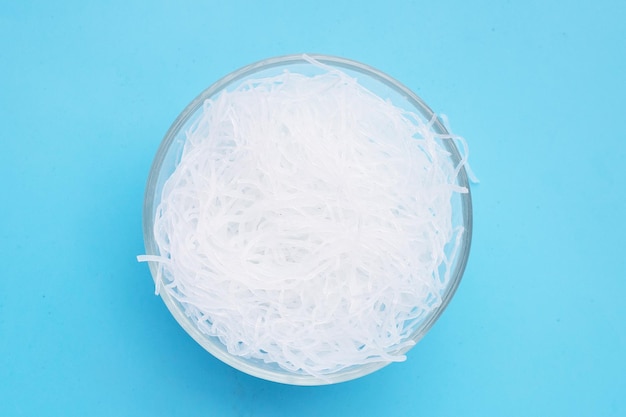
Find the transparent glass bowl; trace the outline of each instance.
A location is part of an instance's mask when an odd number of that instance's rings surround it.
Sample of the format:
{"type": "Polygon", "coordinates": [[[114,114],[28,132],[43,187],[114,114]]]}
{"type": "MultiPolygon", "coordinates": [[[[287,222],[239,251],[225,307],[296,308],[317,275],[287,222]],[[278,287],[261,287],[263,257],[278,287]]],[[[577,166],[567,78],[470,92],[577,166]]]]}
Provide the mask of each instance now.
{"type": "MultiPolygon", "coordinates": [[[[154,239],[153,224],[164,184],[174,171],[181,157],[186,138],[185,131],[201,114],[204,101],[215,97],[225,90],[231,90],[247,79],[276,76],[286,70],[311,76],[325,71],[310,63],[303,55],[290,55],[263,60],[232,72],[205,90],[188,105],[178,117],[167,132],[158,150],[151,168],[146,188],[143,212],[143,232],[147,255],[159,255],[159,249],[154,239]]],[[[165,291],[161,291],[160,295],[173,316],[192,338],[214,356],[233,367],[251,375],[275,382],[298,385],[320,385],[348,381],[371,373],[389,364],[384,362],[355,366],[327,375],[322,379],[314,376],[287,371],[274,364],[269,364],[257,359],[250,359],[231,355],[219,339],[200,332],[196,326],[185,314],[182,305],[165,291]]],[[[431,120],[434,115],[430,108],[415,94],[397,81],[385,74],[364,64],[343,58],[323,55],[309,54],[310,58],[331,67],[335,67],[353,77],[358,78],[360,84],[379,96],[389,100],[396,106],[421,115],[427,120],[431,120]]],[[[472,211],[468,180],[465,169],[461,169],[457,179],[457,184],[468,189],[468,193],[454,193],[452,203],[453,217],[452,221],[453,227],[464,225],[465,231],[456,257],[450,268],[450,280],[442,295],[442,303],[425,318],[412,334],[412,338],[416,343],[426,334],[443,312],[457,289],[467,263],[472,233],[472,211]]],[[[440,142],[449,152],[452,163],[456,165],[461,159],[460,153],[452,140],[440,142]]],[[[445,126],[437,119],[432,127],[437,133],[448,134],[445,126]]],[[[157,263],[149,262],[151,273],[157,279],[157,263]]],[[[399,355],[411,348],[404,348],[399,355]]]]}

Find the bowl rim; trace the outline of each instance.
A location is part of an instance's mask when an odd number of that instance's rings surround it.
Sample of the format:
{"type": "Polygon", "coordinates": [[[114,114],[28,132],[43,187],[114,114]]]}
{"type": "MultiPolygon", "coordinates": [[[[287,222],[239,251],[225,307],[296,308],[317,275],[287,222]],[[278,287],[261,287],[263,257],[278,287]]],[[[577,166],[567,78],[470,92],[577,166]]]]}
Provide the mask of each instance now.
{"type": "MultiPolygon", "coordinates": [[[[420,114],[428,120],[434,119],[431,129],[440,134],[449,134],[448,130],[441,120],[419,96],[397,80],[377,69],[357,61],[337,56],[311,53],[283,55],[260,60],[240,68],[224,76],[197,95],[178,116],[167,131],[160,144],[153,161],[148,176],[144,195],[142,221],[144,243],[147,255],[159,255],[159,249],[154,241],[153,230],[154,211],[158,205],[155,198],[160,173],[167,155],[180,130],[204,103],[209,98],[220,92],[224,88],[255,73],[271,68],[316,62],[331,67],[346,69],[372,78],[399,94],[418,110],[420,114]]],[[[159,295],[175,319],[194,340],[215,357],[234,368],[253,376],[275,382],[294,385],[323,385],[349,381],[369,374],[386,366],[391,362],[380,362],[357,366],[338,371],[323,377],[262,369],[251,364],[247,359],[232,355],[218,348],[209,341],[208,336],[200,332],[182,312],[177,301],[166,291],[160,291],[159,295]]],[[[467,173],[464,166],[460,168],[457,180],[459,185],[467,189],[467,193],[460,194],[464,231],[461,244],[454,263],[455,268],[450,274],[450,282],[441,296],[441,304],[433,310],[412,338],[416,343],[425,336],[446,309],[457,290],[464,274],[468,262],[472,239],[473,227],[472,197],[467,173]]],[[[455,164],[462,160],[461,153],[453,141],[441,141],[455,164]]],[[[161,279],[156,262],[148,261],[151,274],[156,283],[161,279]]],[[[412,347],[406,347],[401,353],[408,351],[412,347]]]]}

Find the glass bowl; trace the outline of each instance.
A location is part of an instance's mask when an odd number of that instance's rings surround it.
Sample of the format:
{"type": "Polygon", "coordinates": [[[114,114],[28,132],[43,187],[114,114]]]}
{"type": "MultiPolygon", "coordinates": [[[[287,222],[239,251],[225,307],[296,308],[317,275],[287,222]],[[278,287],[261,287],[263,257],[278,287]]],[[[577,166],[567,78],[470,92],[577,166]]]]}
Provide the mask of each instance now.
{"type": "MultiPolygon", "coordinates": [[[[154,236],[153,224],[164,184],[174,171],[181,158],[186,139],[185,132],[201,114],[205,100],[217,97],[224,90],[231,90],[247,80],[275,76],[286,70],[310,76],[324,72],[319,66],[312,64],[310,58],[326,66],[336,68],[357,79],[360,84],[382,98],[389,100],[394,105],[422,116],[426,121],[433,120],[432,130],[442,135],[448,134],[446,127],[417,95],[389,76],[369,66],[344,58],[322,55],[311,54],[275,57],[252,64],[235,71],[216,82],[193,100],[180,114],[167,132],[157,152],[148,177],[143,210],[143,233],[147,255],[160,255],[154,236]]],[[[275,364],[265,362],[259,359],[250,359],[230,354],[219,339],[202,333],[196,325],[184,312],[183,306],[166,291],[160,291],[160,295],[172,315],[192,338],[215,357],[235,368],[251,375],[275,382],[297,385],[323,385],[351,380],[371,373],[390,363],[380,362],[352,366],[321,377],[285,370],[275,364]]],[[[413,341],[418,342],[429,330],[441,315],[457,289],[467,263],[472,233],[472,209],[467,174],[463,166],[457,177],[457,185],[467,188],[468,193],[452,193],[452,225],[465,227],[456,255],[448,253],[454,249],[446,247],[446,252],[454,259],[447,268],[450,276],[447,286],[442,290],[440,305],[422,319],[411,335],[413,341]]],[[[453,140],[441,140],[441,144],[449,153],[449,158],[455,166],[461,162],[462,157],[453,140]]],[[[161,279],[156,261],[148,261],[151,273],[156,282],[161,279]]],[[[398,353],[403,354],[412,347],[403,347],[398,353]]]]}

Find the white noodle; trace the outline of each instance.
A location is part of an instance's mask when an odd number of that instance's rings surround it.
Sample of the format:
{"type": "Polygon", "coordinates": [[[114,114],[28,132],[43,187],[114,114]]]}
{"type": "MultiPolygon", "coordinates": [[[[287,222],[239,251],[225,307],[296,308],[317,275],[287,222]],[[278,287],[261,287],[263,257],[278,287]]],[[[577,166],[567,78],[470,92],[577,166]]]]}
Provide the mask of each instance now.
{"type": "Polygon", "coordinates": [[[359,85],[357,81],[341,71],[330,69],[317,77],[287,72],[271,78],[252,80],[205,103],[200,118],[190,127],[181,161],[165,185],[153,225],[160,256],[143,256],[138,260],[156,262],[159,272],[156,287],[178,300],[203,333],[219,338],[231,354],[271,362],[290,371],[322,376],[354,365],[405,360],[397,351],[414,343],[409,337],[425,317],[439,306],[464,229],[453,229],[451,199],[454,193],[468,192],[456,184],[456,176],[466,160],[454,167],[441,140],[460,140],[466,155],[466,144],[456,136],[438,136],[432,129],[433,122],[394,106],[359,85]],[[449,258],[443,249],[448,243],[454,246],[449,258]]]}

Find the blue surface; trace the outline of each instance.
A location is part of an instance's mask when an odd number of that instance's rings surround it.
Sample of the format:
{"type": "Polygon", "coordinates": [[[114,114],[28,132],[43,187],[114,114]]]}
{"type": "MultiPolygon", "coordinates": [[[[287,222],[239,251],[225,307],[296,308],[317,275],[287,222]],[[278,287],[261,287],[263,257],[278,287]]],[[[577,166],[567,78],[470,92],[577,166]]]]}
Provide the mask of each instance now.
{"type": "Polygon", "coordinates": [[[94,2],[12,2],[0,0],[0,174],[3,198],[0,207],[0,416],[174,416],[378,416],[385,415],[464,416],[626,416],[626,258],[624,254],[626,230],[626,136],[623,128],[626,88],[626,2],[496,1],[379,2],[319,1],[225,2],[124,1],[94,2]],[[176,323],[154,291],[148,268],[134,260],[142,252],[141,211],[145,180],[158,143],[176,116],[197,93],[232,70],[265,57],[306,51],[345,56],[380,68],[416,91],[435,111],[448,114],[454,131],[466,137],[471,148],[470,163],[482,182],[474,187],[475,233],[469,267],[455,298],[436,326],[402,364],[395,364],[365,378],[337,385],[309,388],[286,386],[256,379],[229,368],[202,350],[176,323]]]}

